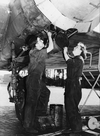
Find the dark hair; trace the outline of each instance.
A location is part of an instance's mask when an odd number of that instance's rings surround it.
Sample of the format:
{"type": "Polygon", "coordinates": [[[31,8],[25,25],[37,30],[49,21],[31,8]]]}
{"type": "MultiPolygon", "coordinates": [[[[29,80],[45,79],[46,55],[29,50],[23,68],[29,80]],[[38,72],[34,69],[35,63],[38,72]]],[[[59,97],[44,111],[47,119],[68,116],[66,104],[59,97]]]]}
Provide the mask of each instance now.
{"type": "Polygon", "coordinates": [[[34,48],[37,41],[37,37],[39,37],[42,41],[43,39],[43,42],[45,46],[44,48],[47,48],[48,46],[48,37],[46,33],[47,32],[38,32],[40,33],[28,35],[25,41],[25,44],[31,46],[29,47],[34,48]]]}
{"type": "Polygon", "coordinates": [[[41,41],[42,39],[45,46],[44,48],[47,48],[48,47],[48,43],[49,39],[48,41],[48,36],[46,32],[44,31],[41,32],[37,34],[39,35],[36,37],[40,37],[41,41]]]}
{"type": "Polygon", "coordinates": [[[29,34],[25,40],[25,44],[31,47],[32,48],[33,46],[34,48],[37,41],[37,35],[33,34],[30,35],[29,34]]]}

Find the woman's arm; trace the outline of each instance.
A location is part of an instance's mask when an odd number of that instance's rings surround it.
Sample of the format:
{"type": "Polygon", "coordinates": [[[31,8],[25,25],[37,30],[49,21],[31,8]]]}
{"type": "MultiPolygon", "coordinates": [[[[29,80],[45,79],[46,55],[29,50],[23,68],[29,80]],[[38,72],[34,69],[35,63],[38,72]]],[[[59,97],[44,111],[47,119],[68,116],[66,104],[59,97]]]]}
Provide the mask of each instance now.
{"type": "Polygon", "coordinates": [[[53,51],[54,46],[53,46],[52,33],[47,31],[46,30],[48,37],[49,41],[49,45],[47,49],[47,53],[49,53],[52,49],[53,51]]]}
{"type": "Polygon", "coordinates": [[[66,61],[71,58],[68,56],[68,48],[66,47],[64,47],[64,51],[63,49],[65,59],[66,61]]]}

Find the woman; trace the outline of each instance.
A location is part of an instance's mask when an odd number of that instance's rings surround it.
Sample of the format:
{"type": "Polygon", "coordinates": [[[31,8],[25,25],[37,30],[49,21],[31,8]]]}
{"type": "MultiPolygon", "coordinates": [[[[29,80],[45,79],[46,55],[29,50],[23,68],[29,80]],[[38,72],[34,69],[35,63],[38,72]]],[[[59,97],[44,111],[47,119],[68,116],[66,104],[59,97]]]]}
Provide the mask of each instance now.
{"type": "Polygon", "coordinates": [[[78,107],[79,103],[81,99],[81,78],[83,69],[84,61],[86,58],[86,51],[87,53],[85,45],[83,43],[79,42],[75,48],[74,46],[73,52],[72,52],[74,56],[73,58],[70,58],[68,54],[68,48],[66,47],[64,47],[64,55],[67,65],[67,76],[65,88],[64,99],[66,115],[66,130],[64,131],[65,133],[69,132],[70,129],[73,132],[81,132],[82,130],[82,125],[81,118],[78,107]]]}
{"type": "Polygon", "coordinates": [[[26,88],[27,92],[26,97],[25,114],[24,119],[23,126],[27,132],[33,133],[37,133],[37,130],[35,130],[34,125],[35,118],[37,106],[40,94],[41,83],[42,77],[45,67],[45,60],[47,56],[47,52],[48,54],[53,48],[53,44],[51,32],[46,31],[48,38],[47,40],[42,34],[37,35],[33,35],[31,39],[29,41],[31,49],[32,48],[29,53],[30,61],[28,67],[28,76],[26,82],[26,88]],[[48,43],[48,47],[47,45],[48,43]]]}

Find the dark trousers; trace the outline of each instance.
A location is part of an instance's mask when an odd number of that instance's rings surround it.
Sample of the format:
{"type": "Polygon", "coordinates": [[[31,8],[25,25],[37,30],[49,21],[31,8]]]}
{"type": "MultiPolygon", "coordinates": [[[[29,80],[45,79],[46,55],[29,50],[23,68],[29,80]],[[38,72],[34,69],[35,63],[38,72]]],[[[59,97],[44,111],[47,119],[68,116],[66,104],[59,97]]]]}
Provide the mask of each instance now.
{"type": "Polygon", "coordinates": [[[41,81],[40,86],[40,95],[38,100],[36,112],[36,116],[40,116],[48,114],[47,113],[48,105],[50,94],[50,90],[47,88],[45,83],[41,81]]]}
{"type": "Polygon", "coordinates": [[[23,124],[25,128],[30,128],[34,127],[34,123],[37,113],[41,113],[41,114],[45,111],[46,111],[49,99],[50,92],[49,89],[48,90],[45,84],[41,82],[41,78],[39,73],[32,73],[28,75],[26,82],[26,98],[25,109],[24,120],[24,124],[23,124]]]}
{"type": "Polygon", "coordinates": [[[64,97],[65,108],[66,114],[66,128],[70,128],[74,131],[81,131],[82,129],[82,125],[81,118],[78,107],[79,103],[81,99],[81,86],[79,80],[75,80],[71,81],[72,80],[66,80],[66,83],[64,97]]]}

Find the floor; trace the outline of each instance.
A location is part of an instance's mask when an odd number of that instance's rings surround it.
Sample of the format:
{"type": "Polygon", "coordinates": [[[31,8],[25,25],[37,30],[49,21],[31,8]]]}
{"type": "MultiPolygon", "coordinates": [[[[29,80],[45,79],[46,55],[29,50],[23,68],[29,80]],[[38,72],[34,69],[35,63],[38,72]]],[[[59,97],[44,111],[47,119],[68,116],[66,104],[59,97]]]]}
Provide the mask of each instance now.
{"type": "MultiPolygon", "coordinates": [[[[14,104],[9,102],[9,97],[6,89],[7,85],[8,84],[0,84],[0,136],[34,136],[31,134],[26,134],[23,129],[19,121],[16,117],[15,111],[14,104]]],[[[99,103],[100,105],[100,100],[93,91],[90,96],[88,100],[82,110],[82,114],[88,115],[93,114],[99,114],[100,116],[100,110],[99,103]]],[[[63,105],[64,100],[63,98],[64,88],[56,87],[47,87],[50,89],[51,93],[49,102],[49,106],[51,104],[61,104],[63,105]]],[[[82,99],[80,103],[80,109],[81,109],[84,102],[89,93],[90,90],[85,89],[84,88],[82,92],[83,94],[82,99]]],[[[82,134],[82,136],[97,136],[97,134],[100,134],[100,131],[93,131],[86,133],[82,134]]],[[[52,135],[48,135],[50,136],[54,136],[54,134],[52,135]]],[[[99,94],[100,94],[99,90],[98,93],[99,94]]],[[[48,134],[44,135],[47,136],[47,135],[48,134]]]]}

